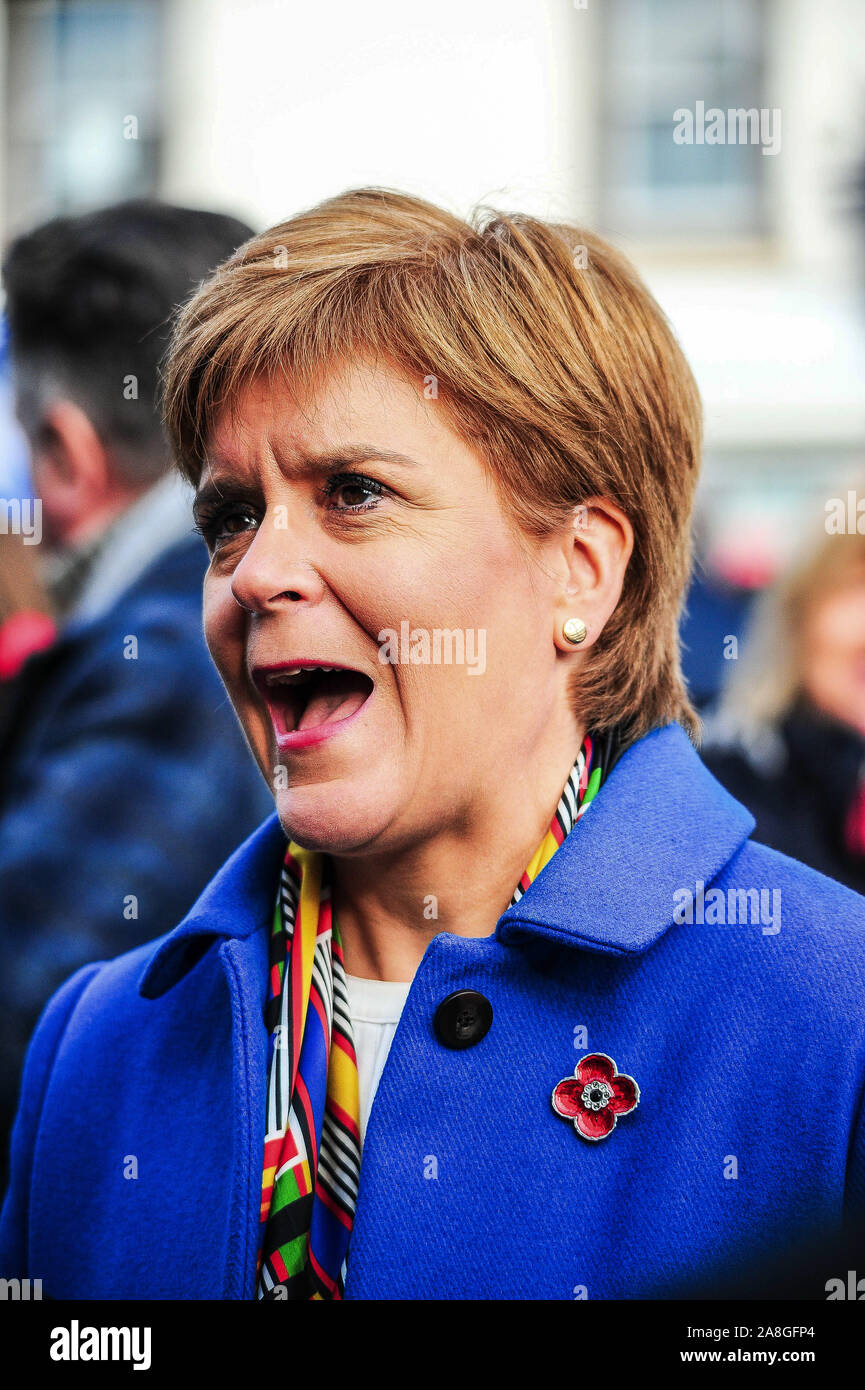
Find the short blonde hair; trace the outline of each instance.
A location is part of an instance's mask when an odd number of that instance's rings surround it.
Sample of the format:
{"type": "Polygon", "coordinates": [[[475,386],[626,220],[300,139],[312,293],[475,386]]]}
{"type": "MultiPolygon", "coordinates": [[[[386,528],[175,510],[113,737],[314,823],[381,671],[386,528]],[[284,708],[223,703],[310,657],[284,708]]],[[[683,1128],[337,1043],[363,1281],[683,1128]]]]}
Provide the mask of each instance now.
{"type": "Polygon", "coordinates": [[[691,560],[690,517],[699,463],[701,420],[699,396],[691,373],[664,315],[629,263],[604,241],[586,231],[525,216],[480,211],[469,223],[414,197],[378,188],[346,192],[251,239],[205,282],[178,317],[164,375],[165,420],[181,472],[197,484],[215,419],[252,379],[263,374],[308,387],[327,364],[372,354],[419,385],[434,377],[439,404],[458,433],[484,460],[516,520],[529,535],[543,536],[591,497],[606,496],[625,511],[634,526],[635,543],[619,603],[574,683],[573,704],[587,728],[600,732],[618,725],[632,738],[674,719],[694,734],[698,725],[679,668],[678,620],[691,560]]]}

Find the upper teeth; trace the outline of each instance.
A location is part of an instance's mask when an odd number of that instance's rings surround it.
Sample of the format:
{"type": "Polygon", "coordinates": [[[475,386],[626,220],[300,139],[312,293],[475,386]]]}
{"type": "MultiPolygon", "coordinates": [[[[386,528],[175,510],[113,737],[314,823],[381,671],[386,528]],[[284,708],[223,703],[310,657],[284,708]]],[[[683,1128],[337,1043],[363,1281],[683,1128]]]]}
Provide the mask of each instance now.
{"type": "Polygon", "coordinates": [[[315,671],[324,672],[332,672],[340,668],[314,665],[305,665],[279,671],[266,673],[266,682],[268,686],[287,682],[293,679],[302,678],[315,671]]]}

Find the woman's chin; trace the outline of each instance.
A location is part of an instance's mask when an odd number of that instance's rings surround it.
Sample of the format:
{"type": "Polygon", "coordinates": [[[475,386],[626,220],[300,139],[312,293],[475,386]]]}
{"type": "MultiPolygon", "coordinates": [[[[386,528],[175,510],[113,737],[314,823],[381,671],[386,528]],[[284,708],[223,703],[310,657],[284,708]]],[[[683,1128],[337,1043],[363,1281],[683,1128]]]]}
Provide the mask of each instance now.
{"type": "Polygon", "coordinates": [[[386,807],[367,790],[365,795],[360,789],[355,793],[341,785],[337,790],[332,782],[278,790],[275,797],[275,808],[286,837],[302,848],[329,854],[350,854],[366,848],[384,831],[390,818],[386,807]]]}

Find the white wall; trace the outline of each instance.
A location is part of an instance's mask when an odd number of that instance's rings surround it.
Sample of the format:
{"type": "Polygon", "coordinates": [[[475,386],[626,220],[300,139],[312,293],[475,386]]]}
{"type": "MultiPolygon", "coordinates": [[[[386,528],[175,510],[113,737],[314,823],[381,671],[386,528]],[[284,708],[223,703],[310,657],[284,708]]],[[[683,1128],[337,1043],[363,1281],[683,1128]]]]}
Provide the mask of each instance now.
{"type": "Polygon", "coordinates": [[[257,224],[266,224],[352,185],[385,184],[421,194],[463,213],[483,198],[543,213],[571,214],[581,193],[591,202],[591,46],[586,37],[596,20],[566,0],[441,0],[434,4],[373,0],[357,4],[327,0],[173,0],[170,21],[169,105],[166,111],[167,144],[163,196],[230,204],[257,224]]]}
{"type": "Polygon", "coordinates": [[[782,147],[780,155],[767,161],[772,179],[772,200],[784,258],[837,277],[856,260],[861,271],[863,232],[850,216],[850,170],[865,160],[865,4],[860,0],[773,0],[767,102],[782,111],[782,147]]]}

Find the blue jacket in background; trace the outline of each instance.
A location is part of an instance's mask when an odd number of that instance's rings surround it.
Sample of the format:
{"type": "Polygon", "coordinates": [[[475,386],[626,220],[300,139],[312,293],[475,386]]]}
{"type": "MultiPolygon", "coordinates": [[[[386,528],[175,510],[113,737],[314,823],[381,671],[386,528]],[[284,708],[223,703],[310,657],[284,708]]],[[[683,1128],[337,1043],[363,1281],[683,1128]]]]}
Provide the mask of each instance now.
{"type": "Polygon", "coordinates": [[[88,961],[113,957],[156,936],[183,915],[224,860],[272,807],[272,801],[248,750],[201,633],[201,582],[208,558],[201,540],[190,534],[163,551],[104,614],[71,624],[51,649],[29,660],[20,677],[14,708],[0,745],[0,1120],[4,1161],[26,1044],[46,1000],[72,972],[88,961]]]}
{"type": "MultiPolygon", "coordinates": [[[[814,872],[749,840],[753,819],[708,773],[680,728],[670,725],[635,743],[615,766],[593,806],[518,903],[503,913],[492,937],[466,939],[444,931],[430,942],[412,984],[377,1091],[367,1128],[346,1288],[347,1298],[634,1298],[702,1284],[719,1268],[732,1271],[819,1231],[828,1239],[865,1201],[865,900],[814,872]],[[641,1087],[641,1103],[602,1142],[586,1142],[551,1108],[552,1089],[589,1052],[604,1052],[641,1087]],[[493,1025],[477,1045],[455,1052],[439,1042],[432,1022],[441,999],[462,988],[480,991],[493,1005],[493,1025]],[[742,919],[742,904],[757,901],[757,917],[742,919]]],[[[13,1145],[13,1176],[0,1224],[0,1275],[41,1278],[54,1298],[254,1298],[269,1043],[263,1019],[274,893],[286,842],[272,818],[237,852],[175,932],[118,959],[79,970],[50,1002],[32,1042],[13,1145]]]]}

